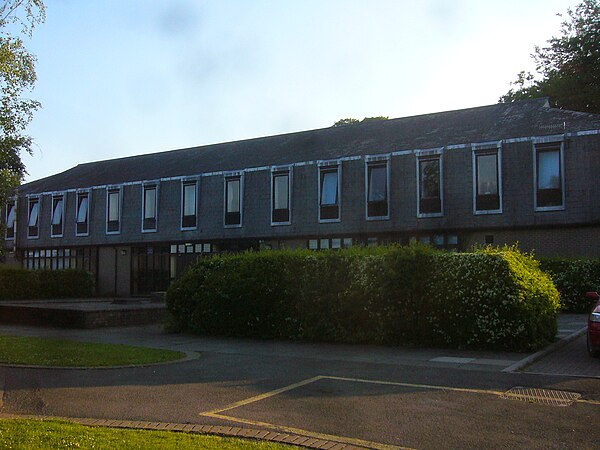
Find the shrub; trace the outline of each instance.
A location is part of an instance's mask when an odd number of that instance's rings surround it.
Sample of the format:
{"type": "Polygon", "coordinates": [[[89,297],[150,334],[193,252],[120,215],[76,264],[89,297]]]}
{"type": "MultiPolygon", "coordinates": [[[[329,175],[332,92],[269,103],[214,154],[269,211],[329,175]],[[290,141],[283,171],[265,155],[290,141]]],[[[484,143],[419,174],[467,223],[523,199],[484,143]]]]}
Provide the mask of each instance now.
{"type": "Polygon", "coordinates": [[[167,303],[179,328],[203,334],[249,337],[390,344],[424,345],[515,350],[531,350],[552,341],[556,332],[556,315],[558,307],[558,293],[549,277],[540,270],[537,261],[513,248],[487,249],[468,254],[443,253],[424,246],[357,248],[341,251],[282,250],[216,256],[200,260],[172,285],[167,294],[167,303]]]}
{"type": "Polygon", "coordinates": [[[540,261],[542,270],[546,271],[552,278],[560,294],[564,311],[574,313],[588,313],[593,302],[585,297],[585,292],[590,291],[600,291],[600,259],[575,259],[553,258],[542,258],[540,261]]]}
{"type": "Polygon", "coordinates": [[[0,300],[38,299],[88,297],[92,295],[94,290],[93,278],[88,272],[72,269],[51,271],[45,270],[34,271],[11,267],[0,267],[0,300]]]}

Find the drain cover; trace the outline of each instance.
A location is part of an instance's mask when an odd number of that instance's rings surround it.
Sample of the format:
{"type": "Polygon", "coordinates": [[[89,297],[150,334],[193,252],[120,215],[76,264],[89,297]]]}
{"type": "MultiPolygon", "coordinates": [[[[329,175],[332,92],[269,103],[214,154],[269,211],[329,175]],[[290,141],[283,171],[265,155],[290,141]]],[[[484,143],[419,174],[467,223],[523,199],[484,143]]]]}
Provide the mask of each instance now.
{"type": "Polygon", "coordinates": [[[572,392],[522,387],[514,387],[500,396],[504,399],[518,400],[532,403],[556,406],[569,406],[580,398],[581,394],[572,392]]]}

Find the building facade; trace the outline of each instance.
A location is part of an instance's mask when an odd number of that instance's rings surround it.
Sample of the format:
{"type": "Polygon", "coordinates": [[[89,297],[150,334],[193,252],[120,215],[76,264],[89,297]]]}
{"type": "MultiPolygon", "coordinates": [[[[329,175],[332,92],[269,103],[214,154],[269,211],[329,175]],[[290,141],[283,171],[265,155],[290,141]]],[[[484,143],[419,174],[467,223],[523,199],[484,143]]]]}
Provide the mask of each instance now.
{"type": "Polygon", "coordinates": [[[196,258],[217,252],[286,247],[324,249],[394,242],[417,241],[452,250],[467,250],[476,244],[499,244],[519,242],[520,247],[542,256],[600,256],[600,116],[551,108],[546,98],[526,101],[309,131],[83,164],[68,171],[23,185],[2,212],[7,226],[5,241],[10,257],[29,269],[83,268],[95,273],[99,294],[127,296],[163,290],[196,258]]]}

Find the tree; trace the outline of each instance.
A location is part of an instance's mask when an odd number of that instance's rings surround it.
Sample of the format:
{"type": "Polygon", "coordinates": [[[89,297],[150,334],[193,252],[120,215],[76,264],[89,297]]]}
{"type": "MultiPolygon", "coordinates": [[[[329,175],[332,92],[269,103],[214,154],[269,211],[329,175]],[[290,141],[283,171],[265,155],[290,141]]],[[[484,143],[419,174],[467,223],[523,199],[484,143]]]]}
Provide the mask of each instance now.
{"type": "Polygon", "coordinates": [[[568,9],[566,18],[561,25],[560,35],[547,41],[548,46],[541,48],[536,46],[532,55],[536,65],[535,74],[523,71],[517,75],[517,80],[511,83],[513,87],[500,98],[499,102],[510,102],[518,100],[549,96],[556,107],[567,109],[595,113],[600,113],[600,0],[584,0],[573,9],[568,9]]]}
{"type": "MultiPolygon", "coordinates": [[[[32,138],[24,133],[34,114],[40,106],[39,102],[24,97],[24,93],[32,89],[36,80],[35,57],[27,51],[19,34],[31,37],[34,27],[45,20],[45,7],[42,0],[4,0],[0,10],[0,208],[4,208],[7,198],[21,182],[26,172],[21,156],[23,152],[32,153],[32,138]]],[[[4,247],[0,246],[0,253],[4,247]]]]}
{"type": "Polygon", "coordinates": [[[355,124],[358,123],[371,122],[376,121],[387,120],[390,118],[387,116],[377,116],[375,117],[366,117],[362,120],[351,118],[340,119],[334,123],[333,127],[337,127],[355,124]]]}

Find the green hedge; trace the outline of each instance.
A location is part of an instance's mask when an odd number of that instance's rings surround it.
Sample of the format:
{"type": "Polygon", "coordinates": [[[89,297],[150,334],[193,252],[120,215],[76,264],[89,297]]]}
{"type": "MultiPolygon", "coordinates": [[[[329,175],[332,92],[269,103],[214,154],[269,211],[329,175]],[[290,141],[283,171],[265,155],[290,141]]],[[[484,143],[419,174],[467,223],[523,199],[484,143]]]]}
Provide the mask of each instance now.
{"type": "Polygon", "coordinates": [[[558,293],[549,277],[542,272],[534,259],[513,249],[487,249],[467,254],[441,253],[422,246],[403,247],[354,248],[349,250],[313,252],[306,250],[265,251],[212,257],[200,260],[172,285],[167,294],[167,304],[181,329],[209,335],[388,344],[437,345],[464,348],[482,348],[525,351],[538,348],[552,341],[556,332],[556,316],[559,306],[558,293]]]}
{"type": "Polygon", "coordinates": [[[40,270],[34,271],[11,267],[0,267],[0,300],[38,299],[90,297],[94,291],[94,283],[91,274],[82,270],[69,269],[65,270],[40,270]]]}
{"type": "Polygon", "coordinates": [[[600,259],[572,259],[550,258],[542,258],[540,261],[541,268],[550,274],[561,296],[561,303],[565,312],[580,313],[588,313],[593,301],[585,297],[585,292],[590,291],[600,291],[600,259]]]}

